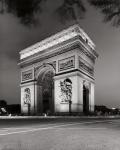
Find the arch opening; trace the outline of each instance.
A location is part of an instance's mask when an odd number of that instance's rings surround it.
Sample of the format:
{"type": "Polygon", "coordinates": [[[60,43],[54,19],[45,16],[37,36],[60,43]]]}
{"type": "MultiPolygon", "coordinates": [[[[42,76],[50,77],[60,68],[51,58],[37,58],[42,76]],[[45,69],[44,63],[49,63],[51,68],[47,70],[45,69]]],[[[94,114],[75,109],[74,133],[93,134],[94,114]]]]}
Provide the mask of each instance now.
{"type": "Polygon", "coordinates": [[[87,86],[83,85],[83,113],[87,115],[89,112],[89,88],[87,86]]]}
{"type": "Polygon", "coordinates": [[[38,91],[38,109],[40,113],[50,114],[54,112],[54,82],[53,78],[55,73],[54,72],[50,67],[44,67],[46,68],[42,69],[39,75],[37,81],[38,89],[37,93],[38,91]]]}

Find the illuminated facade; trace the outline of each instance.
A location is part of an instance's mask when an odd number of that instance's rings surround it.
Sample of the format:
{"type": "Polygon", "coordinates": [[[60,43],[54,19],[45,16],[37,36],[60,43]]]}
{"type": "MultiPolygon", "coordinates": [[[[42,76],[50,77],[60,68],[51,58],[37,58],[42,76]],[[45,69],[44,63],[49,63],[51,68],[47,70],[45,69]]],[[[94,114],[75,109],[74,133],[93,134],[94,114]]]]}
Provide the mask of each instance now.
{"type": "Polygon", "coordinates": [[[27,114],[40,114],[49,112],[50,114],[57,113],[87,113],[95,111],[94,110],[94,69],[95,61],[98,56],[97,52],[95,50],[95,45],[85,32],[81,29],[79,25],[74,25],[36,44],[25,49],[20,52],[20,57],[21,79],[21,109],[22,113],[27,114]]]}

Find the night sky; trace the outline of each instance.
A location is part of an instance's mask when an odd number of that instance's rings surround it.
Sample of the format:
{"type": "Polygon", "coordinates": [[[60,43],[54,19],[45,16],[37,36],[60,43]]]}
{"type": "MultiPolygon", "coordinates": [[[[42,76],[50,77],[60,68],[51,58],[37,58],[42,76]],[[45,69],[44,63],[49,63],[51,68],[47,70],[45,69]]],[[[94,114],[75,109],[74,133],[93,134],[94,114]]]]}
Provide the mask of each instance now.
{"type": "MultiPolygon", "coordinates": [[[[19,61],[19,52],[25,48],[32,45],[53,34],[67,27],[72,22],[68,22],[66,25],[61,23],[58,18],[53,15],[52,9],[47,9],[46,7],[46,11],[42,13],[38,19],[40,21],[39,25],[30,27],[25,26],[20,23],[19,19],[14,16],[15,15],[5,13],[0,15],[0,99],[6,100],[8,104],[20,103],[20,69],[18,65],[19,61]]],[[[84,19],[80,20],[80,25],[83,30],[87,33],[96,45],[96,50],[99,55],[98,59],[96,60],[95,71],[95,80],[96,84],[95,89],[95,101],[96,105],[105,105],[109,107],[120,107],[120,28],[113,27],[110,23],[102,23],[103,17],[99,11],[92,7],[87,5],[87,10],[84,19]]],[[[51,4],[51,8],[54,6],[51,4]]]]}

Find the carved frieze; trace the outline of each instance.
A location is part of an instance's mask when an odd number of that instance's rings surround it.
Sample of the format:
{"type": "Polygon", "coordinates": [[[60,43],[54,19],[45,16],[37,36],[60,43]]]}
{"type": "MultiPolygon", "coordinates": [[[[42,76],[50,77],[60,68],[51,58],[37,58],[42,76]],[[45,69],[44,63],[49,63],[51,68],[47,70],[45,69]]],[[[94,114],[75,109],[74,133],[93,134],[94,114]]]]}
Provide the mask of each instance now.
{"type": "Polygon", "coordinates": [[[81,69],[93,76],[94,76],[94,68],[90,65],[80,58],[79,59],[79,69],[81,69]]]}
{"type": "Polygon", "coordinates": [[[90,52],[85,50],[85,49],[82,48],[80,49],[82,52],[83,53],[89,58],[90,58],[90,61],[91,59],[94,64],[95,62],[95,58],[90,52]]]}
{"type": "Polygon", "coordinates": [[[71,57],[66,58],[58,61],[58,69],[59,73],[61,71],[67,70],[73,68],[75,68],[75,56],[71,56],[71,57]]]}
{"type": "Polygon", "coordinates": [[[34,79],[33,78],[33,69],[28,70],[23,72],[22,73],[21,81],[24,82],[30,80],[34,79]]]}

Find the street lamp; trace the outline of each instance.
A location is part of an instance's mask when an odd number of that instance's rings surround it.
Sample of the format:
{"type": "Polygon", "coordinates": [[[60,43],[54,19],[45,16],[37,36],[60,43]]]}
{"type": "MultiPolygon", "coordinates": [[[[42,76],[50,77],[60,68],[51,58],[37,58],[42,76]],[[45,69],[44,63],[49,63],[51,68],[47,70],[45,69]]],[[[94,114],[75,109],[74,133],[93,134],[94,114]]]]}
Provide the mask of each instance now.
{"type": "Polygon", "coordinates": [[[72,102],[73,101],[69,100],[69,115],[71,115],[71,106],[72,102]]]}
{"type": "Polygon", "coordinates": [[[30,114],[30,103],[28,103],[28,117],[30,114]]]}

